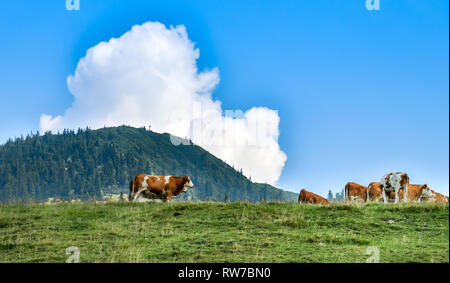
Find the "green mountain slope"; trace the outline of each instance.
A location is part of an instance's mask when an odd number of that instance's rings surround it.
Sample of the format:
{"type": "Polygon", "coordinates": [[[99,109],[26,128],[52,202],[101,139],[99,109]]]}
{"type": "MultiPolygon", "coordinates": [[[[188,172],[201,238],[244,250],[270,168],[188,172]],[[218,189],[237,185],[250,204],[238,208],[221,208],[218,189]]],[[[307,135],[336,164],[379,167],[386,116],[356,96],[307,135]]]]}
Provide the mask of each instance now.
{"type": "Polygon", "coordinates": [[[169,134],[160,134],[141,128],[122,126],[95,130],[66,131],[56,135],[50,133],[40,136],[38,134],[10,141],[0,147],[0,202],[5,203],[43,201],[50,197],[56,197],[64,199],[80,198],[85,200],[101,198],[103,193],[127,193],[129,181],[136,173],[145,173],[157,175],[189,175],[197,187],[187,194],[180,195],[176,200],[252,201],[295,201],[297,197],[295,193],[287,192],[266,184],[253,183],[233,168],[200,147],[192,144],[175,146],[171,143],[169,134]]]}

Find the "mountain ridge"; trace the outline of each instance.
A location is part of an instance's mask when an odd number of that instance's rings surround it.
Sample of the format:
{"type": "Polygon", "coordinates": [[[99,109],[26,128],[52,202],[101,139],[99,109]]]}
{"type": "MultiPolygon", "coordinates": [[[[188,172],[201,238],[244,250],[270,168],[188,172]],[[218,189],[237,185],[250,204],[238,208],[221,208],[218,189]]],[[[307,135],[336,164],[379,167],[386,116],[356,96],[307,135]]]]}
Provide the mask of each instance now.
{"type": "Polygon", "coordinates": [[[127,193],[129,181],[138,173],[157,175],[190,176],[197,188],[188,193],[178,196],[176,200],[207,201],[295,201],[297,197],[295,193],[282,190],[268,184],[253,183],[237,170],[201,147],[188,141],[176,146],[171,143],[169,133],[158,134],[144,128],[136,128],[125,126],[92,129],[65,130],[61,133],[55,134],[48,132],[43,135],[37,134],[8,141],[0,147],[0,202],[5,203],[45,201],[50,197],[65,199],[79,198],[84,199],[101,199],[104,193],[127,193]]]}

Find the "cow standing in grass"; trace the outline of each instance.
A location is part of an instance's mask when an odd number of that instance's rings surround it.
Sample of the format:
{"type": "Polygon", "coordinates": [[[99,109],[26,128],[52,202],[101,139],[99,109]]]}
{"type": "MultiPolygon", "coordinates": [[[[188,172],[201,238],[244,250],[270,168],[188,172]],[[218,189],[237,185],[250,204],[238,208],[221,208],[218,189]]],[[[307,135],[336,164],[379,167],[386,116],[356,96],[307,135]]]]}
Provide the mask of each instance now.
{"type": "Polygon", "coordinates": [[[382,194],[381,183],[379,182],[372,182],[368,185],[369,191],[369,195],[370,201],[376,202],[380,202],[382,199],[382,194]]]}
{"type": "MultiPolygon", "coordinates": [[[[432,191],[428,185],[426,184],[421,185],[415,184],[408,184],[408,193],[407,200],[410,202],[422,202],[422,200],[427,200],[431,199],[433,195],[432,191]]],[[[395,192],[391,192],[389,196],[389,199],[395,199],[395,192]]],[[[401,200],[404,196],[403,195],[403,191],[399,191],[399,197],[401,200]]]]}
{"type": "Polygon", "coordinates": [[[393,191],[395,194],[395,203],[398,203],[399,199],[399,191],[403,189],[403,202],[407,202],[408,193],[409,177],[406,173],[398,172],[394,173],[389,173],[383,176],[380,183],[381,183],[382,195],[385,205],[388,201],[389,196],[393,191]]]}
{"type": "Polygon", "coordinates": [[[444,203],[449,203],[449,197],[434,191],[435,190],[428,189],[430,190],[427,190],[426,194],[422,194],[422,199],[425,201],[429,202],[444,203]]]}
{"type": "Polygon", "coordinates": [[[154,176],[143,174],[137,174],[130,183],[129,201],[136,201],[142,196],[146,198],[153,199],[162,199],[163,202],[166,202],[167,200],[171,201],[173,197],[177,196],[183,192],[187,192],[189,188],[194,188],[194,185],[191,180],[188,176],[181,177],[169,176],[154,176]]]}
{"type": "Polygon", "coordinates": [[[368,202],[370,199],[369,192],[369,188],[359,184],[352,182],[348,182],[345,187],[345,193],[346,201],[349,202],[359,201],[362,202],[368,202]]]}

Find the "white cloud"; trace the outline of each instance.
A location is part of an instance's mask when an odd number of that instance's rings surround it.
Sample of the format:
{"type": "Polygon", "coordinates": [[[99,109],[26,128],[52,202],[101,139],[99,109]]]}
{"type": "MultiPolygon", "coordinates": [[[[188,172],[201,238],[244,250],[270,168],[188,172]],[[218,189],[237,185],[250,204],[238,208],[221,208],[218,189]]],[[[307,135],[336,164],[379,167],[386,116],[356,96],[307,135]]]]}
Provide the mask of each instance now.
{"type": "Polygon", "coordinates": [[[196,61],[199,57],[199,51],[189,39],[185,27],[181,26],[166,28],[162,23],[148,22],[142,25],[137,25],[119,38],[113,38],[106,42],[101,42],[87,51],[86,56],[79,61],[75,73],[67,78],[68,87],[74,98],[74,102],[62,116],[53,117],[43,113],[40,120],[41,131],[59,131],[65,128],[73,129],[88,126],[94,129],[106,126],[128,125],[137,126],[152,126],[152,130],[158,132],[166,132],[183,137],[189,137],[196,143],[236,168],[242,168],[245,174],[255,181],[274,184],[279,178],[286,159],[278,144],[278,131],[279,119],[277,111],[262,107],[254,107],[244,113],[237,111],[231,113],[236,117],[227,117],[222,109],[220,101],[214,101],[210,95],[219,82],[219,72],[217,68],[198,72],[196,61]]]}

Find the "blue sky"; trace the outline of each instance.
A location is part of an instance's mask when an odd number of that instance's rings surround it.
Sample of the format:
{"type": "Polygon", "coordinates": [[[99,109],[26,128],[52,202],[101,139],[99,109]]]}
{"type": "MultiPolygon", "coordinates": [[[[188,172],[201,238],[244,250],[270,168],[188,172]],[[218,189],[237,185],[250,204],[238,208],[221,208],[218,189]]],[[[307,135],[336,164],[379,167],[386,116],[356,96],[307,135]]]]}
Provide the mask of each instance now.
{"type": "Polygon", "coordinates": [[[381,0],[381,11],[367,11],[364,0],[334,1],[253,1],[247,0],[209,1],[118,1],[80,0],[81,11],[66,11],[65,0],[39,1],[3,1],[0,13],[0,141],[39,129],[39,120],[42,113],[61,114],[71,105],[73,98],[67,88],[66,77],[74,72],[77,63],[85,54],[87,49],[102,41],[121,36],[134,25],[156,20],[166,25],[185,25],[190,38],[200,50],[199,69],[218,67],[220,71],[220,82],[212,97],[221,101],[223,109],[248,109],[254,106],[265,106],[277,110],[280,117],[280,147],[288,156],[278,187],[298,192],[302,188],[326,195],[328,190],[339,191],[349,180],[364,184],[379,180],[387,171],[404,171],[410,174],[412,183],[427,183],[438,191],[448,194],[449,182],[449,37],[449,1],[417,0],[381,0]]]}

